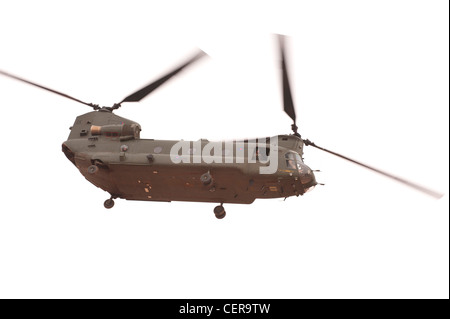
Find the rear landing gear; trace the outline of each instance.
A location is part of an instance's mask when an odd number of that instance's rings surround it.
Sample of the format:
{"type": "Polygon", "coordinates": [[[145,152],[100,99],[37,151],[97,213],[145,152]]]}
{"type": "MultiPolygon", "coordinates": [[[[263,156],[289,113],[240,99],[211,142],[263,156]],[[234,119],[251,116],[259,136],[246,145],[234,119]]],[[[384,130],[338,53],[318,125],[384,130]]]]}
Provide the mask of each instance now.
{"type": "Polygon", "coordinates": [[[107,209],[111,209],[114,205],[114,201],[111,197],[110,199],[105,200],[104,205],[105,208],[107,209]]]}
{"type": "Polygon", "coordinates": [[[216,206],[214,209],[214,213],[217,219],[223,219],[226,215],[226,213],[224,208],[221,204],[220,206],[216,206]]]}

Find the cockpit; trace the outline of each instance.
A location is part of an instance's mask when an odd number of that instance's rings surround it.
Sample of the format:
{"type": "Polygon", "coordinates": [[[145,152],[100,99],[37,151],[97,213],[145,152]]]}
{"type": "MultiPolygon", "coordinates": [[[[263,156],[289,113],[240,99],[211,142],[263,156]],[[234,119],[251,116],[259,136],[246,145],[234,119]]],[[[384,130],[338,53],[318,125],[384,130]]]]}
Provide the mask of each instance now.
{"type": "Polygon", "coordinates": [[[287,168],[292,169],[298,169],[297,163],[301,163],[302,161],[298,153],[293,152],[289,152],[285,154],[287,168]]]}
{"type": "Polygon", "coordinates": [[[298,171],[301,184],[309,190],[316,185],[315,177],[312,171],[308,166],[303,163],[302,159],[298,153],[290,151],[285,154],[286,166],[289,169],[297,170],[298,171]]]}

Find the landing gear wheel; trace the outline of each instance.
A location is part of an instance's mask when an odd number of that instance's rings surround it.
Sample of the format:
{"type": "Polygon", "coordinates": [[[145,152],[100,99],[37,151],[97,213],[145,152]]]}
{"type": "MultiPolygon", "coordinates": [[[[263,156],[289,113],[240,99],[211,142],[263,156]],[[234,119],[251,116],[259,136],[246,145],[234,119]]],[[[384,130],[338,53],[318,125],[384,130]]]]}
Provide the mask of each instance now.
{"type": "Polygon", "coordinates": [[[221,204],[220,206],[216,206],[214,209],[214,213],[217,219],[223,219],[226,215],[226,213],[223,206],[221,204]]]}
{"type": "Polygon", "coordinates": [[[104,205],[105,208],[107,209],[111,209],[114,205],[114,201],[112,198],[110,199],[105,200],[104,205]]]}

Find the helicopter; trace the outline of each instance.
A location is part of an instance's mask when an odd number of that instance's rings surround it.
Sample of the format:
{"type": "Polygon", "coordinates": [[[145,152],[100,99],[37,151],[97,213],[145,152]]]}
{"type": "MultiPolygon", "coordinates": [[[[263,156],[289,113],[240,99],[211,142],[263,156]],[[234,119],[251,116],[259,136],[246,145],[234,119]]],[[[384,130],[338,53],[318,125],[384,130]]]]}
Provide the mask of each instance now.
{"type": "Polygon", "coordinates": [[[48,91],[93,108],[91,112],[78,116],[71,127],[69,137],[62,145],[62,151],[88,181],[111,195],[105,200],[104,207],[108,209],[113,208],[115,199],[147,201],[186,201],[219,203],[213,211],[218,220],[227,216],[223,205],[227,203],[250,204],[257,199],[298,197],[312,190],[318,185],[324,185],[317,182],[313,170],[303,162],[303,154],[304,146],[310,146],[364,167],[436,198],[444,195],[317,145],[308,139],[303,139],[298,131],[295,108],[290,86],[284,36],[278,34],[278,42],[280,57],[284,112],[293,120],[292,133],[263,138],[213,142],[203,139],[196,141],[188,141],[144,139],[140,137],[141,127],[139,123],[119,116],[114,113],[123,103],[138,102],[189,66],[207,55],[201,50],[185,62],[168,73],[129,95],[120,102],[108,107],[85,102],[63,93],[0,70],[0,74],[48,91]]]}

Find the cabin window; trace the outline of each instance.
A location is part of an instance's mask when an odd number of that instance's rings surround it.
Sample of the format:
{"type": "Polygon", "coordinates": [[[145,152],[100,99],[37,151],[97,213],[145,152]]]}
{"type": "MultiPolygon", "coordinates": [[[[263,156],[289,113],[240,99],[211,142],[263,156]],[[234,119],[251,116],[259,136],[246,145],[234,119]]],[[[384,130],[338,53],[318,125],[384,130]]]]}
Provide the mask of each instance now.
{"type": "Polygon", "coordinates": [[[154,153],[158,154],[162,152],[162,147],[160,146],[156,146],[154,149],[154,153]]]}
{"type": "Polygon", "coordinates": [[[252,160],[264,161],[263,162],[267,161],[270,154],[270,148],[262,147],[256,147],[252,157],[252,160]]]}

